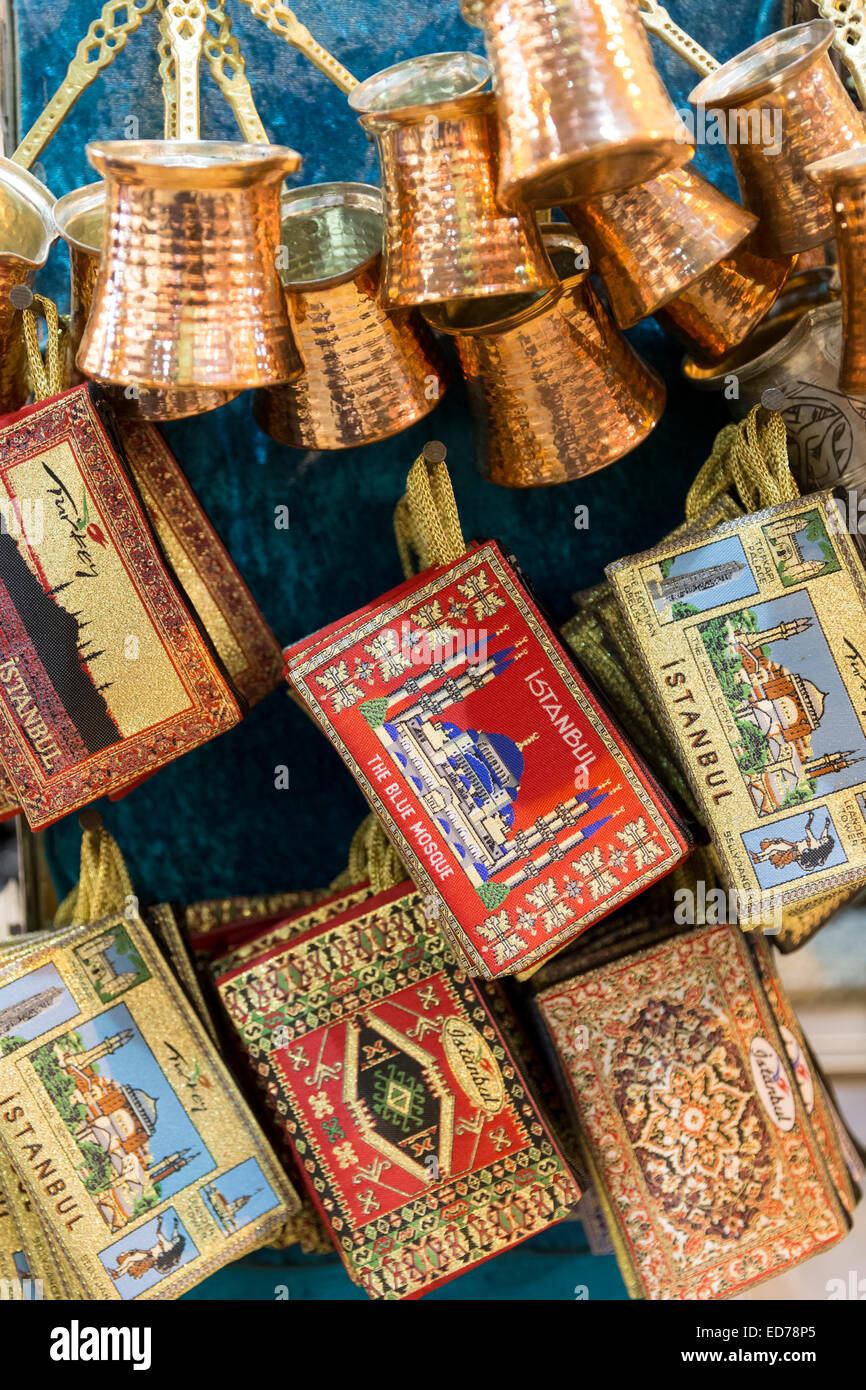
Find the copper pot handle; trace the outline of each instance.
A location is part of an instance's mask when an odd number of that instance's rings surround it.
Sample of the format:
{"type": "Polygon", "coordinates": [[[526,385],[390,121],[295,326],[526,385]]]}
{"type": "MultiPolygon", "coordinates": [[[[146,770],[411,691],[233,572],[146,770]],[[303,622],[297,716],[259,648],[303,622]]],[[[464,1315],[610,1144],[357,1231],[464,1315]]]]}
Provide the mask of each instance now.
{"type": "Polygon", "coordinates": [[[234,33],[223,0],[207,0],[207,16],[203,47],[203,52],[213,78],[232,110],[244,140],[250,143],[268,143],[268,136],[255,104],[240,45],[234,33]],[[217,31],[215,35],[208,30],[207,24],[214,24],[217,31]]]}
{"type": "Polygon", "coordinates": [[[139,28],[145,15],[153,9],[157,0],[106,0],[98,17],[93,20],[79,43],[62,82],[46,106],[11,156],[12,161],[27,169],[34,163],[82,94],[123,48],[129,35],[139,28]],[[125,14],[126,18],[121,22],[116,21],[117,14],[125,14]],[[95,49],[96,57],[88,57],[95,49]]]}
{"type": "MultiPolygon", "coordinates": [[[[223,0],[206,0],[207,10],[202,50],[212,77],[232,110],[244,140],[250,143],[268,143],[268,136],[255,104],[239,42],[233,31],[223,0]],[[216,26],[215,34],[209,26],[216,26]]],[[[166,139],[178,139],[176,75],[167,18],[165,0],[158,0],[160,14],[158,51],[160,56],[159,72],[162,83],[165,117],[164,133],[166,139]]]]}
{"type": "Polygon", "coordinates": [[[708,75],[719,67],[719,62],[706,50],[672,20],[667,10],[656,0],[638,0],[640,15],[647,30],[655,34],[660,38],[689,65],[704,76],[708,75]]]}
{"type": "Polygon", "coordinates": [[[331,54],[315,39],[307,28],[297,18],[293,11],[280,0],[243,0],[255,16],[264,22],[270,31],[283,39],[303,54],[343,92],[347,93],[358,85],[358,80],[331,54]]]}

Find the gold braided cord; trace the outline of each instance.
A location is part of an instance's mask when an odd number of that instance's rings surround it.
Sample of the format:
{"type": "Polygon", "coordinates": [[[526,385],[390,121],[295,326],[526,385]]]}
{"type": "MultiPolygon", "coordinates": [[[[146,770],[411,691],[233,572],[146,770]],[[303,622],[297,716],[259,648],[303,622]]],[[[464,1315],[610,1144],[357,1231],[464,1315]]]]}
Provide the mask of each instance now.
{"type": "Polygon", "coordinates": [[[799,497],[799,489],[789,466],[785,425],[779,411],[766,411],[759,405],[753,407],[744,420],[725,426],[716,437],[711,453],[695,479],[686,499],[686,515],[690,523],[723,494],[735,487],[747,514],[799,497]]]}
{"type": "Polygon", "coordinates": [[[351,842],[347,867],[330,886],[332,890],[337,891],[368,881],[374,894],[378,894],[407,880],[409,876],[402,862],[376,817],[371,812],[360,824],[351,842]]]}
{"type": "Polygon", "coordinates": [[[62,82],[11,157],[14,162],[28,169],[33,164],[81,95],[124,47],[128,36],[140,27],[143,18],[154,6],[157,0],[106,0],[97,18],[93,20],[79,43],[62,82]],[[120,23],[115,19],[118,15],[126,16],[120,23]]]}
{"type": "Polygon", "coordinates": [[[32,303],[41,311],[46,321],[47,333],[46,353],[44,362],[39,348],[37,318],[33,307],[22,310],[23,332],[28,361],[29,373],[35,401],[59,394],[64,388],[63,330],[56,306],[52,301],[40,295],[34,295],[32,303]]]}
{"type": "Polygon", "coordinates": [[[59,906],[54,921],[55,928],[94,922],[112,913],[121,911],[130,899],[134,899],[132,884],[120,849],[113,837],[101,824],[84,830],[82,838],[79,882],[59,906]]]}
{"type": "Polygon", "coordinates": [[[422,570],[454,562],[464,554],[466,549],[448,469],[443,459],[430,463],[423,454],[414,463],[407,479],[406,491],[395,509],[393,521],[396,541],[404,573],[407,578],[422,570]]]}

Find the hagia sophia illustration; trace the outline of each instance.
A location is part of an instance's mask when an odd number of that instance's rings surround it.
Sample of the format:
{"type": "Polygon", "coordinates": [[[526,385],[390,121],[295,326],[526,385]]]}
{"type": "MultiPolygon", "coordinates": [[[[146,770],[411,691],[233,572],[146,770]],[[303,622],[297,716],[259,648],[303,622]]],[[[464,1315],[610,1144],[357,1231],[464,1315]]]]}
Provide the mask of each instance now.
{"type": "Polygon", "coordinates": [[[471,653],[459,653],[409,678],[387,696],[368,701],[359,708],[387,754],[405,776],[442,835],[443,840],[487,906],[498,906],[510,890],[562,858],[565,851],[588,839],[625,808],[606,808],[608,815],[582,824],[584,818],[620,789],[605,783],[581,792],[524,828],[514,831],[515,807],[525,766],[523,750],[538,739],[536,733],[519,743],[503,734],[458,726],[442,716],[446,710],[494,681],[524,655],[524,637],[517,645],[492,652],[483,666],[470,665],[471,653]],[[546,852],[533,861],[532,853],[543,846],[546,852]]]}
{"type": "Polygon", "coordinates": [[[157,1101],[143,1090],[118,1082],[105,1072],[101,1063],[135,1038],[134,1030],[127,1028],[84,1051],[60,1051],[65,1039],[55,1042],[55,1054],[61,1068],[75,1083],[75,1101],[84,1106],[86,1118],[73,1134],[77,1142],[88,1140],[98,1146],[108,1158],[113,1174],[112,1186],[92,1196],[97,1208],[111,1230],[119,1229],[131,1219],[137,1201],[151,1192],[156,1184],[184,1167],[199,1155],[183,1149],[157,1160],[151,1156],[149,1145],[157,1126],[157,1101]]]}
{"type": "Polygon", "coordinates": [[[739,722],[753,724],[765,741],[768,757],[762,771],[743,774],[749,793],[759,814],[766,815],[779,810],[790,792],[807,783],[844,770],[866,759],[866,746],[861,750],[841,750],[814,757],[810,740],[825,716],[828,697],[814,683],[765,655],[762,648],[808,631],[813,618],[806,616],[783,622],[757,634],[734,625],[733,614],[725,623],[727,650],[742,663],[734,678],[744,697],[732,713],[739,722]]]}

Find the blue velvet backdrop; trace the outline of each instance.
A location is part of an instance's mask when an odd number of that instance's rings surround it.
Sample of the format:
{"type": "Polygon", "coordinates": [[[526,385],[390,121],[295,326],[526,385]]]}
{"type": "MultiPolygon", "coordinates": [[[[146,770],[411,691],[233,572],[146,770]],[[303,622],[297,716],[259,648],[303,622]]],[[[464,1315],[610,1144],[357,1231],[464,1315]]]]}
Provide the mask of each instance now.
{"type": "MultiPolygon", "coordinates": [[[[334,455],[303,453],[277,445],[256,430],[246,396],[212,415],[166,426],[168,440],[281,642],[293,641],[399,582],[401,574],[391,531],[391,514],[412,460],[431,436],[445,441],[466,536],[495,535],[512,549],[557,618],[569,617],[571,592],[601,578],[605,563],[653,543],[681,519],[684,494],[725,417],[721,403],[681,385],[678,349],[650,322],[629,335],[668,381],[668,411],[650,439],[631,456],[585,481],[534,493],[513,493],[485,483],[474,471],[466,397],[456,384],[429,420],[388,443],[334,455]],[[589,531],[573,529],[576,503],[589,506],[589,531]],[[275,530],[274,508],[289,505],[291,529],[275,530]]],[[[314,886],[327,882],[343,868],[351,834],[366,811],[363,800],[335,754],[282,692],[276,692],[231,733],[162,771],[116,806],[99,806],[126,856],[135,887],[144,902],[314,886]],[[290,789],[275,790],[273,769],[283,763],[290,769],[290,789]]],[[[227,1],[269,137],[303,153],[297,184],[343,179],[379,182],[374,152],[338,90],[236,2],[227,1]]],[[[298,0],[300,19],[360,78],[416,53],[480,47],[480,35],[460,18],[458,0],[298,0]]],[[[155,49],[156,21],[152,14],[78,106],[35,170],[58,196],[96,177],[83,152],[87,138],[122,138],[129,116],[137,116],[141,138],[161,136],[162,118],[155,49]]],[[[625,1297],[614,1261],[588,1257],[577,1225],[570,1223],[457,1281],[434,1298],[570,1298],[584,1285],[591,1299],[625,1297]]],[[[24,132],[62,79],[70,55],[96,11],[97,0],[16,0],[24,132]]],[[[359,1297],[333,1258],[305,1259],[296,1252],[257,1255],[210,1279],[189,1297],[274,1298],[275,1285],[286,1285],[291,1299],[359,1297]]],[[[672,16],[722,61],[781,24],[782,0],[727,0],[726,4],[671,0],[672,16]]],[[[77,878],[80,832],[73,816],[48,833],[49,860],[61,896],[77,878]]],[[[203,65],[202,134],[209,138],[238,138],[232,117],[203,65]]],[[[695,75],[653,40],[656,57],[676,105],[683,108],[695,75]]],[[[736,187],[723,149],[699,149],[696,164],[729,193],[736,187]]],[[[66,304],[68,268],[62,246],[41,276],[39,288],[66,304]]]]}

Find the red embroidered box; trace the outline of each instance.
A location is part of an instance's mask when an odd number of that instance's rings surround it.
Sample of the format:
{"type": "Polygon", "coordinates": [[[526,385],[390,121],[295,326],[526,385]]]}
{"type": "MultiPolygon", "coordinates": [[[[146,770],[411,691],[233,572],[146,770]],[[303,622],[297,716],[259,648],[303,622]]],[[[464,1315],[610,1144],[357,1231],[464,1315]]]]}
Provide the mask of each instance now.
{"type": "Polygon", "coordinates": [[[255,1080],[297,1156],[299,1170],[352,1279],[376,1299],[413,1299],[563,1219],[581,1195],[479,985],[453,962],[438,927],[426,917],[422,895],[401,885],[236,967],[217,981],[218,992],[249,1058],[255,1080]]]}
{"type": "Polygon", "coordinates": [[[674,868],[688,853],[687,841],[661,789],[578,674],[506,556],[494,542],[475,545],[455,564],[422,573],[349,617],[286,650],[287,677],[345,760],[417,884],[431,894],[430,905],[459,961],[472,973],[489,979],[534,968],[594,922],[674,868]]]}

